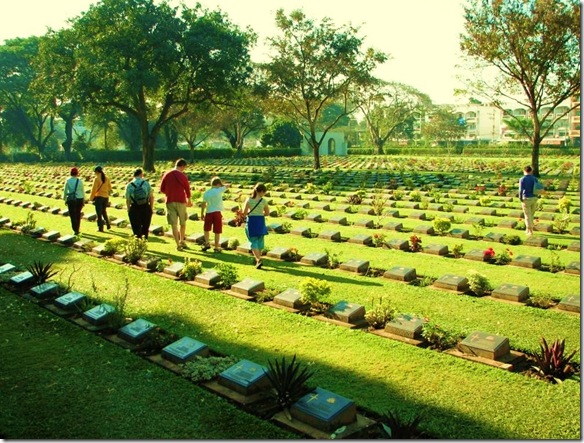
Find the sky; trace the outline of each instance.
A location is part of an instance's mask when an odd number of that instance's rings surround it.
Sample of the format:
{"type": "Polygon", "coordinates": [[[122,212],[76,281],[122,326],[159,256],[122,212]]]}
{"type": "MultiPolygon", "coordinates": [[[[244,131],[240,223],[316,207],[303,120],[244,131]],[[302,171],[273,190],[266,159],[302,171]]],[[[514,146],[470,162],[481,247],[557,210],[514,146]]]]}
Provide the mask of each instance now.
{"type": "MultiPolygon", "coordinates": [[[[454,89],[461,86],[455,78],[461,71],[455,66],[461,62],[459,40],[464,31],[463,0],[198,0],[204,7],[212,10],[219,9],[226,13],[231,21],[242,28],[249,26],[258,34],[258,45],[251,53],[253,61],[264,61],[269,53],[265,43],[266,37],[278,35],[278,30],[275,24],[275,12],[281,8],[288,14],[295,9],[302,9],[307,17],[318,23],[325,17],[329,17],[336,27],[348,24],[361,28],[358,35],[364,38],[363,48],[371,47],[389,55],[390,59],[374,71],[374,75],[383,80],[405,83],[429,95],[435,104],[452,104],[460,100],[454,98],[454,89]]],[[[75,18],[97,0],[2,0],[0,11],[0,43],[12,38],[44,35],[49,27],[56,30],[69,26],[66,19],[75,18]]],[[[197,0],[182,0],[188,6],[194,6],[197,0]]],[[[171,0],[170,4],[178,4],[178,0],[171,0]]]]}

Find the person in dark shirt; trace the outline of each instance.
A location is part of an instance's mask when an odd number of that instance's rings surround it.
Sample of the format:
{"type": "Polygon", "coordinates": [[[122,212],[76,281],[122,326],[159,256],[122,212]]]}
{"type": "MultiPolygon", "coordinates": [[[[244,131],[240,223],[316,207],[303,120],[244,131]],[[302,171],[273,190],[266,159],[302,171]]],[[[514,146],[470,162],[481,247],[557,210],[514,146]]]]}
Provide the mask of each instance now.
{"type": "Polygon", "coordinates": [[[526,227],[526,236],[533,236],[534,216],[537,207],[537,198],[534,192],[534,188],[536,180],[532,173],[532,167],[528,165],[524,169],[524,176],[519,181],[519,198],[522,203],[522,209],[523,209],[526,227]]]}

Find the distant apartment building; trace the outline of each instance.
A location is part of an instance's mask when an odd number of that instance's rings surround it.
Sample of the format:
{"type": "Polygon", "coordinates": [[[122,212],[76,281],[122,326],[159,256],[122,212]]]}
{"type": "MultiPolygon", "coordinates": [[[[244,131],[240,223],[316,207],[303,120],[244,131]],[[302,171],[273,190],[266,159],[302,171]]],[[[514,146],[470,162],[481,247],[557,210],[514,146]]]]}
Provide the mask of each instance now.
{"type": "Polygon", "coordinates": [[[470,142],[472,141],[497,142],[502,138],[503,114],[499,109],[493,106],[478,104],[469,104],[455,106],[455,110],[458,114],[459,120],[466,122],[466,133],[461,140],[470,142]]]}

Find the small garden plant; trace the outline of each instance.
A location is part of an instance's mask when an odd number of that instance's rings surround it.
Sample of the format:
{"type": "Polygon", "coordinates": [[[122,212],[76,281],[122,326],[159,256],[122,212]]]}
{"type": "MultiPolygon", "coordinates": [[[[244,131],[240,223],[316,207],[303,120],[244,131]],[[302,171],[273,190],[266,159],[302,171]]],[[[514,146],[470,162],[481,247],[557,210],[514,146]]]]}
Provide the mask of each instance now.
{"type": "Polygon", "coordinates": [[[389,411],[383,414],[382,428],[389,439],[417,439],[424,438],[425,436],[424,432],[419,429],[419,425],[424,418],[422,414],[417,414],[407,420],[402,416],[395,412],[389,411]]]}
{"type": "Polygon", "coordinates": [[[445,235],[451,228],[451,221],[447,218],[442,218],[438,217],[433,220],[433,227],[436,232],[439,235],[445,235]]]}
{"type": "Polygon", "coordinates": [[[233,265],[228,263],[219,263],[214,268],[219,276],[219,281],[218,286],[224,288],[229,288],[238,281],[239,277],[237,268],[233,265]]]}
{"type": "Polygon", "coordinates": [[[470,290],[477,296],[481,297],[485,295],[492,290],[491,285],[486,276],[477,272],[477,271],[472,270],[468,273],[467,277],[470,290]]]}
{"type": "Polygon", "coordinates": [[[148,248],[148,243],[147,239],[143,238],[139,238],[135,236],[131,236],[124,245],[124,249],[125,259],[128,263],[135,264],[142,259],[148,248]]]}
{"type": "Polygon", "coordinates": [[[194,280],[196,276],[202,272],[202,265],[201,261],[187,257],[185,257],[184,264],[182,269],[179,274],[180,278],[185,280],[192,281],[194,280]]]}
{"type": "Polygon", "coordinates": [[[269,369],[266,374],[273,388],[278,404],[284,411],[290,420],[292,418],[289,411],[290,406],[310,391],[305,383],[313,376],[313,372],[309,370],[306,366],[302,367],[296,360],[296,355],[294,355],[291,361],[287,362],[285,356],[280,360],[268,361],[268,365],[269,369]]]}
{"type": "Polygon", "coordinates": [[[409,242],[409,250],[412,252],[420,252],[422,249],[422,239],[416,235],[415,234],[410,237],[409,242]]]}
{"type": "Polygon", "coordinates": [[[542,337],[540,347],[540,352],[532,355],[536,363],[533,368],[539,376],[549,381],[557,383],[570,377],[576,372],[572,360],[576,353],[576,349],[568,354],[565,350],[565,340],[555,340],[550,346],[544,337],[542,337]]]}
{"type": "Polygon", "coordinates": [[[39,285],[44,283],[54,276],[59,272],[53,269],[54,263],[50,262],[46,263],[39,261],[35,261],[30,265],[26,266],[26,268],[33,276],[33,280],[39,285]]]}
{"type": "Polygon", "coordinates": [[[372,308],[366,311],[365,315],[365,319],[369,325],[370,328],[375,329],[380,329],[385,327],[385,325],[395,317],[396,311],[393,307],[392,309],[389,298],[380,297],[377,304],[372,299],[372,308]]]}
{"type": "Polygon", "coordinates": [[[332,288],[328,281],[310,277],[306,278],[300,283],[299,288],[301,295],[300,301],[304,304],[310,304],[312,308],[317,308],[323,304],[328,303],[328,298],[331,294],[332,288]]]}
{"type": "Polygon", "coordinates": [[[421,335],[429,344],[429,348],[442,351],[456,346],[459,340],[457,336],[447,331],[435,322],[427,321],[422,327],[421,335]]]}
{"type": "Polygon", "coordinates": [[[226,357],[213,356],[205,357],[197,356],[193,359],[180,366],[182,367],[181,375],[196,383],[212,380],[224,371],[238,362],[240,360],[233,356],[224,356],[226,357]]]}

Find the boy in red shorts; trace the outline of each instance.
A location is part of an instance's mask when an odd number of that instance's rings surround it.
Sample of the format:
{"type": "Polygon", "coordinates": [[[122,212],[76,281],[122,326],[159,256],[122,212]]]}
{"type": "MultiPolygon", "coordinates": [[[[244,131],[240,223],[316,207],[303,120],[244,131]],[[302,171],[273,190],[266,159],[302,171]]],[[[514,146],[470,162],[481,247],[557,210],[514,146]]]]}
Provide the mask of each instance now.
{"type": "Polygon", "coordinates": [[[221,252],[220,243],[220,237],[222,233],[222,216],[221,212],[223,209],[223,193],[227,190],[218,176],[212,178],[211,183],[212,187],[203,194],[203,202],[201,206],[201,217],[204,221],[204,232],[205,244],[202,248],[203,251],[210,249],[210,231],[213,230],[214,236],[214,248],[215,252],[221,252]]]}

